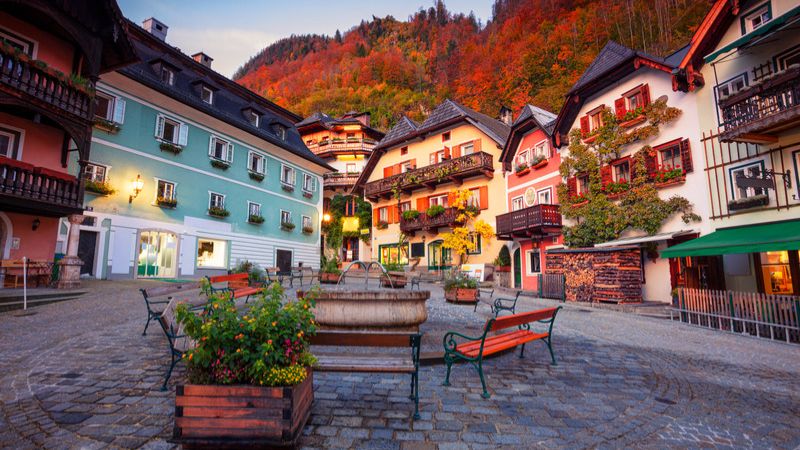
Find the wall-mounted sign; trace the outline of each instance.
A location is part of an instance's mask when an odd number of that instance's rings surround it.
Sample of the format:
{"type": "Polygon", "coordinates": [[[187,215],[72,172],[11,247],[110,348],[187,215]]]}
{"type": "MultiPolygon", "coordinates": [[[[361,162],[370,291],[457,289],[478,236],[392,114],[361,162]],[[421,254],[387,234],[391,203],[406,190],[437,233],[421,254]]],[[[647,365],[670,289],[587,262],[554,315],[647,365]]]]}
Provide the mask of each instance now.
{"type": "Polygon", "coordinates": [[[13,237],[11,241],[11,249],[14,250],[19,250],[20,246],[20,238],[18,237],[13,237]]]}

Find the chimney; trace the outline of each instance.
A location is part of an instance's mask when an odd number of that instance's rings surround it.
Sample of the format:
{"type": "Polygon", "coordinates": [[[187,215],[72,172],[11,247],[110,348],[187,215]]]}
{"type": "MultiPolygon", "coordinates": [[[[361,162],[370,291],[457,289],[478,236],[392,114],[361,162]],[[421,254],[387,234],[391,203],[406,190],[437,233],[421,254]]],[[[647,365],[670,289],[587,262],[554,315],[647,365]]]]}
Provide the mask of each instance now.
{"type": "Polygon", "coordinates": [[[513,111],[505,105],[502,105],[498,115],[498,119],[510,127],[513,123],[513,111]]]}
{"type": "Polygon", "coordinates": [[[160,40],[165,41],[167,36],[168,26],[156,19],[152,17],[143,21],[143,28],[151,34],[160,40]]]}
{"type": "Polygon", "coordinates": [[[206,54],[202,52],[200,52],[193,54],[192,57],[195,61],[209,68],[211,68],[211,64],[213,60],[214,59],[210,57],[206,54]]]}

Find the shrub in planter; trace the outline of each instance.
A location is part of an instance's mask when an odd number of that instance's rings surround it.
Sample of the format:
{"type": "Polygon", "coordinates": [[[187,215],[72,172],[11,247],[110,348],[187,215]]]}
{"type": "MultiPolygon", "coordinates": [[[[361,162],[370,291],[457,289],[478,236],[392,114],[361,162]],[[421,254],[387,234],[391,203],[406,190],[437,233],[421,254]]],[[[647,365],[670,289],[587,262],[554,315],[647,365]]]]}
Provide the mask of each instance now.
{"type": "Polygon", "coordinates": [[[446,274],[444,281],[445,298],[447,302],[460,303],[476,303],[478,300],[478,281],[462,272],[456,267],[446,274]]]}
{"type": "Polygon", "coordinates": [[[507,246],[503,245],[501,248],[498,255],[493,262],[495,266],[495,271],[500,272],[510,272],[511,260],[510,253],[507,246]]]}
{"type": "Polygon", "coordinates": [[[166,142],[161,142],[159,145],[160,150],[163,151],[169,152],[177,155],[178,154],[182,152],[182,147],[179,146],[172,143],[166,142]]]}
{"type": "Polygon", "coordinates": [[[230,167],[230,163],[227,161],[222,160],[218,159],[210,159],[210,163],[212,167],[219,168],[219,169],[226,170],[230,167]]]}
{"type": "Polygon", "coordinates": [[[335,257],[331,258],[327,258],[323,255],[321,262],[320,274],[319,279],[321,283],[334,284],[338,282],[342,271],[339,268],[339,259],[335,257]]]}
{"type": "Polygon", "coordinates": [[[172,208],[176,207],[177,203],[177,199],[172,198],[158,197],[157,196],[156,202],[159,206],[172,208]]]}
{"type": "Polygon", "coordinates": [[[515,169],[515,173],[519,175],[520,174],[526,173],[530,171],[529,169],[530,169],[529,165],[526,163],[522,163],[518,165],[517,165],[515,169]]]}
{"type": "Polygon", "coordinates": [[[101,182],[86,179],[84,185],[86,191],[92,192],[101,195],[110,195],[116,192],[107,181],[101,182]]]}
{"type": "Polygon", "coordinates": [[[224,208],[220,207],[217,207],[213,206],[215,207],[210,207],[208,210],[208,214],[217,217],[226,217],[230,215],[229,211],[224,208]]]}
{"type": "Polygon", "coordinates": [[[384,221],[379,221],[377,224],[377,228],[383,230],[381,229],[386,229],[388,226],[388,222],[384,221]]]}
{"type": "Polygon", "coordinates": [[[248,218],[248,222],[254,224],[260,224],[264,222],[264,220],[263,216],[257,215],[250,215],[248,218]]]}
{"type": "Polygon", "coordinates": [[[443,206],[439,205],[432,205],[434,206],[430,206],[427,210],[426,213],[429,217],[433,218],[438,216],[445,212],[445,208],[443,206]]]}
{"type": "Polygon", "coordinates": [[[302,228],[302,232],[305,234],[309,234],[313,233],[314,230],[313,227],[309,226],[305,226],[302,228]]]}
{"type": "Polygon", "coordinates": [[[384,287],[403,288],[407,283],[407,277],[403,266],[397,263],[390,263],[382,265],[388,274],[388,280],[385,276],[381,276],[381,286],[384,287]],[[391,280],[391,283],[388,281],[391,280]]]}
{"type": "Polygon", "coordinates": [[[280,226],[282,230],[288,231],[292,231],[295,227],[295,224],[291,222],[282,222],[280,226]]]}
{"type": "Polygon", "coordinates": [[[265,174],[257,172],[249,171],[248,174],[250,178],[259,182],[264,180],[265,176],[265,174]]]}
{"type": "Polygon", "coordinates": [[[403,220],[414,220],[418,218],[420,214],[420,212],[416,210],[406,210],[408,211],[403,211],[402,216],[403,220]]]}
{"type": "Polygon", "coordinates": [[[312,308],[319,291],[313,290],[296,301],[288,301],[279,284],[274,283],[253,301],[245,314],[240,314],[233,300],[223,294],[210,296],[208,308],[198,315],[184,304],[177,306],[176,317],[184,333],[195,345],[184,354],[189,384],[177,387],[174,440],[189,445],[205,440],[218,440],[229,445],[248,442],[273,445],[294,443],[308,418],[313,398],[311,366],[317,361],[309,351],[309,337],[317,331],[312,308]],[[201,421],[189,415],[184,405],[199,406],[206,413],[201,421]]]}

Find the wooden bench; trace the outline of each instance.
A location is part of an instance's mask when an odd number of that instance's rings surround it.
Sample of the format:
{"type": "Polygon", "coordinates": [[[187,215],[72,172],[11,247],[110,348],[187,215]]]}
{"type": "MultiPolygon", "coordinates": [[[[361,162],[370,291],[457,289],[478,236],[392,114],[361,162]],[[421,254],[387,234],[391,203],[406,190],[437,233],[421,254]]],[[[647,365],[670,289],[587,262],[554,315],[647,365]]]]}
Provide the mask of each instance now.
{"type": "Polygon", "coordinates": [[[234,300],[235,299],[245,297],[245,304],[249,301],[250,296],[258,294],[263,288],[261,287],[249,285],[249,274],[245,273],[238,273],[234,274],[215,276],[207,276],[210,286],[211,293],[220,292],[229,292],[234,300]],[[217,283],[227,283],[227,287],[217,288],[213,287],[217,283]],[[241,287],[236,287],[237,284],[244,286],[241,287]]]}
{"type": "MultiPolygon", "coordinates": [[[[168,382],[174,369],[178,362],[182,360],[184,353],[195,346],[195,342],[183,334],[182,326],[176,321],[176,308],[179,303],[185,302],[173,297],[168,303],[161,315],[159,317],[159,323],[168,341],[171,360],[170,365],[165,377],[161,390],[166,391],[168,382]]],[[[204,307],[204,304],[190,308],[196,310],[204,307]]]]}
{"type": "Polygon", "coordinates": [[[551,343],[551,335],[555,318],[561,307],[551,308],[511,315],[500,318],[491,318],[487,321],[482,336],[472,337],[452,331],[446,333],[443,340],[445,354],[444,358],[447,368],[446,377],[443,384],[448,387],[452,363],[461,360],[471,363],[478,371],[482,385],[484,398],[490,398],[486,385],[482,367],[483,358],[521,345],[520,358],[523,358],[524,348],[526,343],[537,340],[543,340],[547,346],[554,366],[556,362],[551,343]],[[534,322],[549,324],[546,332],[533,332],[530,325],[534,322]],[[507,331],[489,336],[489,332],[494,332],[516,328],[516,330],[507,331]],[[456,338],[466,340],[459,343],[456,338]]]}
{"type": "Polygon", "coordinates": [[[177,283],[164,286],[159,286],[146,289],[140,289],[146,305],[147,313],[147,321],[142,335],[145,335],[151,320],[159,320],[163,312],[162,307],[153,305],[166,305],[173,298],[173,294],[185,292],[199,287],[197,283],[177,283]],[[152,300],[155,298],[160,298],[162,297],[166,298],[162,300],[152,300]]]}
{"type": "Polygon", "coordinates": [[[329,354],[314,352],[318,360],[318,364],[314,367],[314,371],[327,372],[395,373],[407,373],[411,375],[411,393],[409,398],[413,400],[415,406],[413,418],[419,420],[419,367],[421,340],[421,334],[413,332],[360,332],[319,330],[310,340],[312,346],[364,347],[402,348],[411,350],[410,354],[366,354],[350,352],[334,354],[329,354]]]}

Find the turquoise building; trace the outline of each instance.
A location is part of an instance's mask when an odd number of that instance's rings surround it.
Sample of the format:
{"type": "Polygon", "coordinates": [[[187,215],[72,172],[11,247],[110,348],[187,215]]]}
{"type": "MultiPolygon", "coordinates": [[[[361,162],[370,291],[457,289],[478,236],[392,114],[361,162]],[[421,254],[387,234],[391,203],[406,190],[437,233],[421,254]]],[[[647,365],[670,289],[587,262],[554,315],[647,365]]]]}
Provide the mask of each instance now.
{"type": "Polygon", "coordinates": [[[103,76],[98,83],[95,126],[91,146],[91,159],[82,175],[86,186],[84,222],[80,227],[79,257],[84,261],[83,274],[106,279],[135,278],[190,278],[223,273],[245,260],[285,270],[298,265],[319,266],[322,199],[322,175],[332,169],[307,149],[294,126],[301,118],[211,70],[211,58],[201,52],[190,57],[165,42],[167,26],[149,18],[142,28],[130,22],[130,36],[140,62],[103,76]]]}

